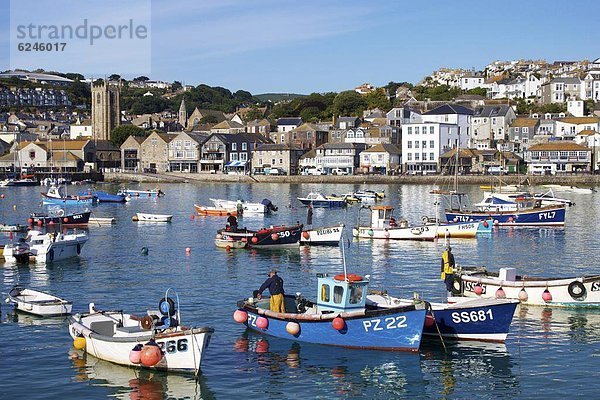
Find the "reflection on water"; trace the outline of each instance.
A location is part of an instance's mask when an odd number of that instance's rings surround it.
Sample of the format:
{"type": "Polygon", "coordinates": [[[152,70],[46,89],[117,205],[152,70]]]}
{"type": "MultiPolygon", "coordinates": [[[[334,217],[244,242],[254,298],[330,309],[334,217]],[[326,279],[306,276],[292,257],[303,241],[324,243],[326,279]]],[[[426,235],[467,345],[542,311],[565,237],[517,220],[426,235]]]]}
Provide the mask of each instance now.
{"type": "Polygon", "coordinates": [[[62,328],[68,325],[68,317],[64,316],[50,317],[42,317],[38,316],[15,310],[11,306],[7,306],[2,309],[3,313],[1,321],[4,323],[15,323],[20,326],[54,326],[62,328]]]}
{"type": "Polygon", "coordinates": [[[88,381],[94,385],[111,388],[114,397],[118,399],[141,400],[185,399],[202,400],[214,399],[214,394],[208,389],[204,376],[197,377],[142,369],[137,369],[125,367],[104,361],[88,355],[81,356],[76,353],[71,353],[70,358],[76,373],[74,380],[81,382],[88,381]]]}

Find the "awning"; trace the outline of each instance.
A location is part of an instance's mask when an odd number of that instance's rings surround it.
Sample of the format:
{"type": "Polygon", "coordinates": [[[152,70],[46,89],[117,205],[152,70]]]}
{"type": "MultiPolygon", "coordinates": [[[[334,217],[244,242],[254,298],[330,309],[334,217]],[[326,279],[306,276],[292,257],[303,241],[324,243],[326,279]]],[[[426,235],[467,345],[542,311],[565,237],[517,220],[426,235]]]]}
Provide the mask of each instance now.
{"type": "Polygon", "coordinates": [[[231,161],[224,166],[226,167],[244,167],[247,163],[247,161],[231,161]]]}

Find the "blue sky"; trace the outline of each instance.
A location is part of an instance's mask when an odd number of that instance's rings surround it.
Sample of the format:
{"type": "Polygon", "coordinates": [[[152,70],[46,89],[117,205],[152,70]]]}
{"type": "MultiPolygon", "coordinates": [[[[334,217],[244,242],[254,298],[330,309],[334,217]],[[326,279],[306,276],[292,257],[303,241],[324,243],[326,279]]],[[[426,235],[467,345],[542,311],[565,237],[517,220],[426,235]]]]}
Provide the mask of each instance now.
{"type": "MultiPolygon", "coordinates": [[[[253,93],[276,92],[293,92],[304,93],[348,90],[366,81],[381,86],[390,81],[407,81],[416,83],[434,70],[443,67],[482,68],[491,61],[523,58],[548,60],[593,59],[598,57],[594,27],[600,8],[600,2],[580,1],[556,4],[545,1],[422,1],[286,0],[182,0],[178,1],[152,1],[151,71],[149,75],[152,79],[177,80],[194,85],[202,83],[221,86],[234,90],[243,89],[253,93]]],[[[9,1],[3,0],[0,5],[0,70],[10,68],[9,15],[9,1]]],[[[69,72],[77,72],[78,59],[61,60],[69,72]]],[[[104,74],[121,73],[125,67],[116,62],[104,74]]],[[[55,12],[51,6],[45,14],[51,22],[55,12]]],[[[78,1],[82,8],[99,1],[78,1]]],[[[35,64],[23,68],[36,68],[35,64]]]]}

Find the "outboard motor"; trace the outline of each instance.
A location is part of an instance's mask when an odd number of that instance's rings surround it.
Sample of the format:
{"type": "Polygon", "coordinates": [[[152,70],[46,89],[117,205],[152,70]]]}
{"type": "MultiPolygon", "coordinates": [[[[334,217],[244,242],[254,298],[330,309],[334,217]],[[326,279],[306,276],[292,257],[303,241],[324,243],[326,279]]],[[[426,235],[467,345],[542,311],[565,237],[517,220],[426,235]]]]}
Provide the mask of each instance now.
{"type": "Polygon", "coordinates": [[[277,207],[273,205],[273,204],[270,200],[265,198],[265,199],[262,200],[261,203],[262,204],[266,206],[268,210],[273,211],[277,211],[278,209],[277,207]]]}

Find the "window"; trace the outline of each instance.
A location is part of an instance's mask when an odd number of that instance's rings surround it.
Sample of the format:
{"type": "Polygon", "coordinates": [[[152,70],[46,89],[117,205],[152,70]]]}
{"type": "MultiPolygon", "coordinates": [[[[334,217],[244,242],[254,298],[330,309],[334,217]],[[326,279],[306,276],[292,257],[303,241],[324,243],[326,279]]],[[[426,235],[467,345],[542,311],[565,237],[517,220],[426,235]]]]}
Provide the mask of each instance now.
{"type": "Polygon", "coordinates": [[[242,151],[247,151],[247,142],[243,142],[242,145],[242,151]]]}
{"type": "Polygon", "coordinates": [[[412,134],[412,127],[408,127],[407,129],[407,133],[410,134],[412,134]]]}
{"type": "Polygon", "coordinates": [[[432,153],[430,153],[430,161],[435,161],[435,155],[432,151],[432,153]]]}
{"type": "Polygon", "coordinates": [[[410,149],[412,148],[412,141],[408,141],[407,144],[407,148],[410,149]]]}
{"type": "Polygon", "coordinates": [[[422,141],[422,148],[427,148],[427,141],[423,140],[425,141],[422,141]]]}
{"type": "Polygon", "coordinates": [[[248,159],[248,154],[246,153],[240,153],[240,161],[247,161],[248,159]]]}
{"type": "Polygon", "coordinates": [[[419,148],[419,141],[415,141],[414,144],[415,144],[415,148],[419,148]]]}
{"type": "Polygon", "coordinates": [[[36,158],[35,157],[35,151],[30,151],[29,153],[29,157],[32,159],[36,158]]]}
{"type": "Polygon", "coordinates": [[[184,147],[186,148],[190,148],[191,146],[191,141],[189,140],[185,140],[184,143],[184,147]]]}
{"type": "Polygon", "coordinates": [[[520,129],[519,127],[515,127],[514,129],[515,133],[519,133],[520,129]]]}
{"type": "Polygon", "coordinates": [[[330,287],[329,285],[323,284],[321,288],[321,301],[325,302],[329,302],[330,300],[330,287]]]}
{"type": "Polygon", "coordinates": [[[350,304],[356,304],[361,303],[364,291],[363,292],[363,287],[359,285],[350,285],[349,290],[350,301],[349,299],[350,304]]]}
{"type": "Polygon", "coordinates": [[[344,290],[342,286],[334,286],[334,290],[333,299],[334,303],[339,304],[342,302],[344,290]]]}
{"type": "Polygon", "coordinates": [[[419,153],[415,153],[415,159],[417,162],[420,158],[420,154],[419,153]]]}
{"type": "Polygon", "coordinates": [[[277,160],[273,159],[272,158],[271,165],[275,165],[275,161],[277,160]]]}
{"type": "Polygon", "coordinates": [[[430,134],[434,134],[435,129],[434,126],[430,126],[429,128],[429,132],[430,134]]]}
{"type": "Polygon", "coordinates": [[[283,133],[280,137],[280,143],[284,143],[285,141],[285,136],[283,133]]]}
{"type": "Polygon", "coordinates": [[[432,140],[430,142],[430,148],[434,148],[435,146],[435,142],[436,141],[432,140]]]}
{"type": "Polygon", "coordinates": [[[279,160],[279,164],[283,164],[283,160],[281,157],[279,160]]]}
{"type": "Polygon", "coordinates": [[[233,161],[238,161],[238,153],[231,153],[230,156],[230,160],[233,161]]]}
{"type": "Polygon", "coordinates": [[[408,153],[407,156],[407,161],[412,161],[412,153],[408,153]]]}
{"type": "Polygon", "coordinates": [[[422,134],[426,134],[427,132],[427,128],[428,127],[424,126],[422,128],[422,134]]]}

